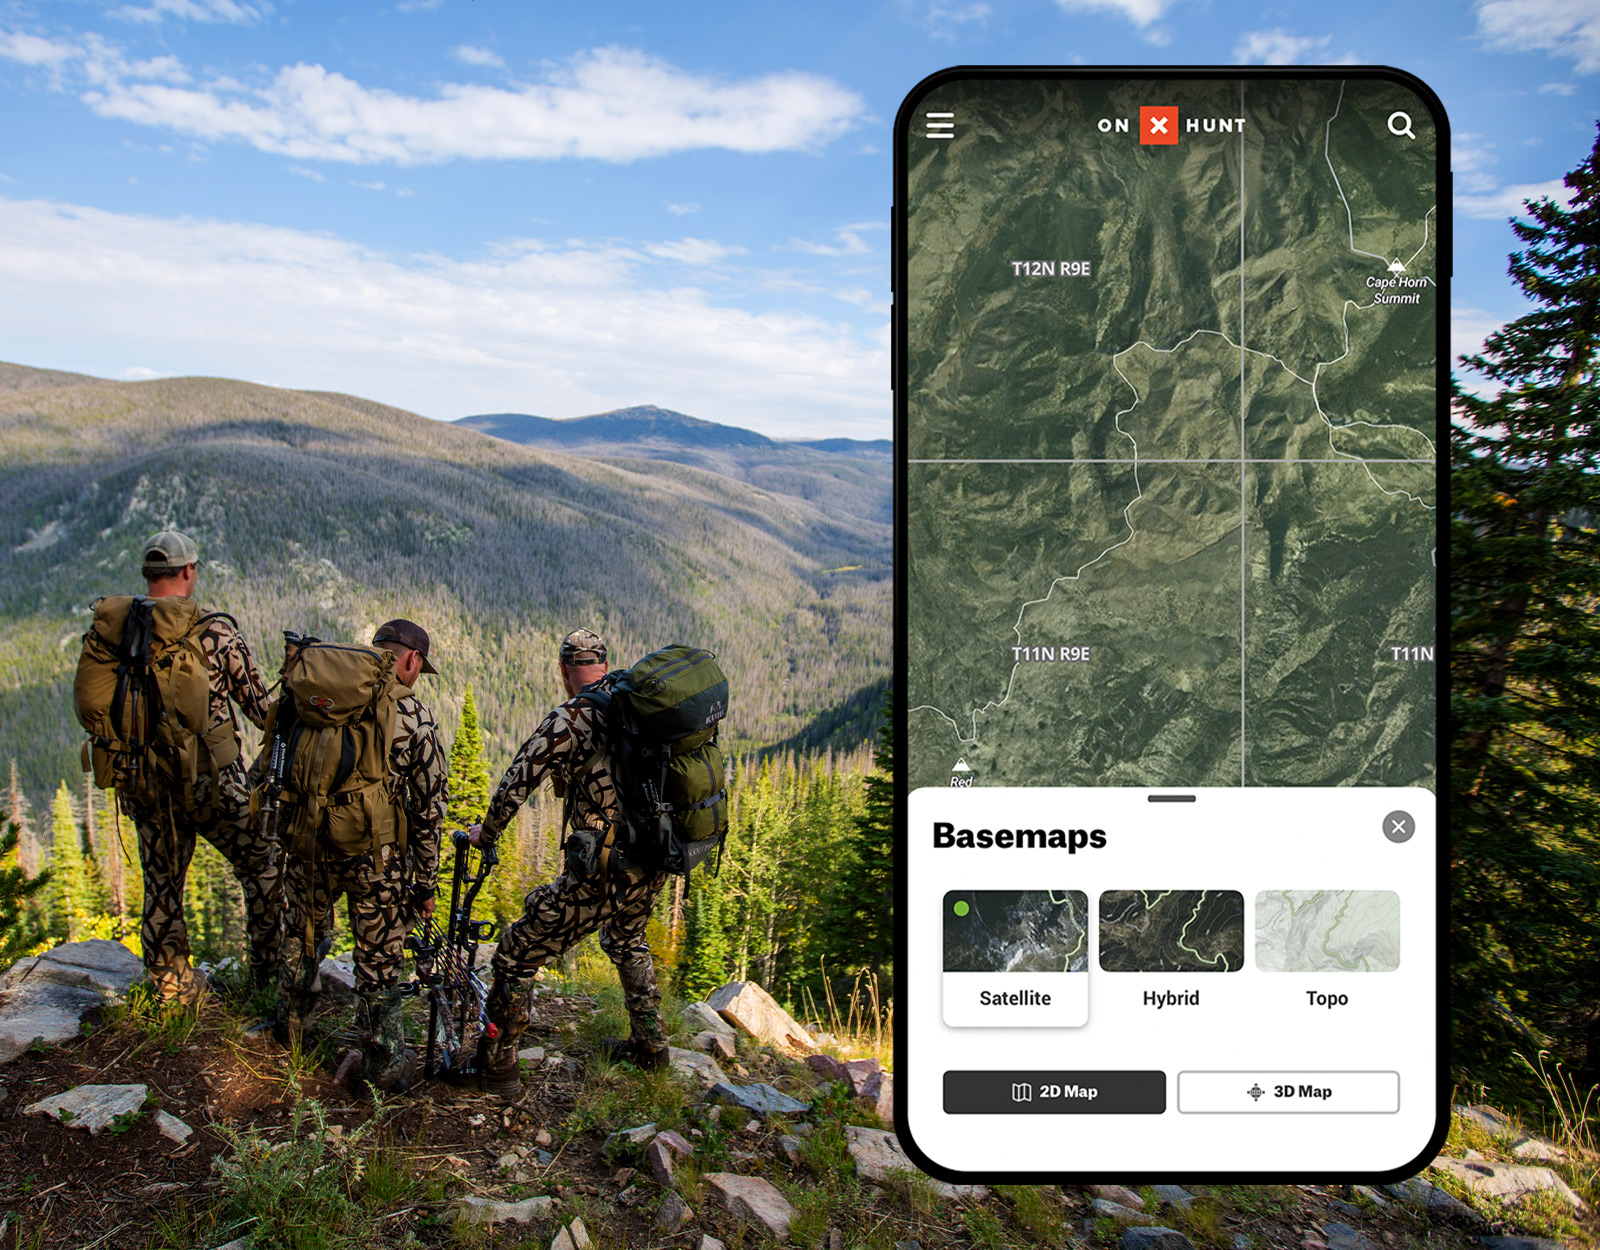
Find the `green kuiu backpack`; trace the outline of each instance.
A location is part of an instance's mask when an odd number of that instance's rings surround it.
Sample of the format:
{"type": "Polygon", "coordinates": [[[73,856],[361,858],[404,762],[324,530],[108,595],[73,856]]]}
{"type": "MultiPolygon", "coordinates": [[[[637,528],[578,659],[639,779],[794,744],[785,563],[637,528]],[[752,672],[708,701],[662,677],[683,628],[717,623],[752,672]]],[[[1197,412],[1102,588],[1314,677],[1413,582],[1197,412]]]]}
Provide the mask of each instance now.
{"type": "Polygon", "coordinates": [[[578,695],[600,708],[611,737],[614,777],[622,822],[615,843],[629,859],[648,867],[684,876],[722,846],[728,829],[725,761],[717,741],[718,725],[728,712],[729,682],[710,651],[678,644],[648,654],[629,669],[614,671],[578,695]]]}
{"type": "Polygon", "coordinates": [[[85,634],[74,684],[74,711],[89,737],[82,750],[84,771],[92,771],[96,785],[147,807],[169,802],[180,811],[193,810],[196,781],[211,777],[211,800],[215,799],[217,773],[239,758],[239,746],[232,716],[210,726],[210,667],[199,642],[205,624],[216,619],[234,620],[222,613],[206,613],[188,597],[108,596],[95,602],[93,621],[85,634]]]}

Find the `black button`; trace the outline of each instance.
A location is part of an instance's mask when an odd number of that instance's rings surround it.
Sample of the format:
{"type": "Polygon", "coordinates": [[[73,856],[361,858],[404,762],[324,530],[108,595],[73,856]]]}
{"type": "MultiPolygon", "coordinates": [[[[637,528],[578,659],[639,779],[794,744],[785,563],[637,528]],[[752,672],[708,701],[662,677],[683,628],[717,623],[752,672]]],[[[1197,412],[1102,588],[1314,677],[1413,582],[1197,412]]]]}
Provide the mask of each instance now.
{"type": "Polygon", "coordinates": [[[1029,1071],[947,1071],[944,1075],[944,1111],[950,1115],[979,1114],[1075,1115],[1082,1114],[1163,1114],[1167,1105],[1167,1077],[1163,1071],[1029,1071]]]}

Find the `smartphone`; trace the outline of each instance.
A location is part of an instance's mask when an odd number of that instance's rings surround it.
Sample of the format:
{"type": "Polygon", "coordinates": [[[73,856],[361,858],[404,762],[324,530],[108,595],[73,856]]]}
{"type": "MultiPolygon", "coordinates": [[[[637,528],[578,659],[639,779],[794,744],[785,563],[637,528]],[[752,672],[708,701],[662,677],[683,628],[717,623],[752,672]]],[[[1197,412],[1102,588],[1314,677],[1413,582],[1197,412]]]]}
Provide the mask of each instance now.
{"type": "Polygon", "coordinates": [[[897,1130],[910,1157],[938,1178],[983,1181],[1400,1179],[1433,1157],[1448,1125],[1444,1008],[1445,842],[1437,791],[1442,665],[1436,661],[1450,254],[1447,118],[1435,94],[1413,76],[1389,68],[1232,69],[957,68],[933,75],[910,92],[896,120],[894,383],[896,396],[897,1130]]]}

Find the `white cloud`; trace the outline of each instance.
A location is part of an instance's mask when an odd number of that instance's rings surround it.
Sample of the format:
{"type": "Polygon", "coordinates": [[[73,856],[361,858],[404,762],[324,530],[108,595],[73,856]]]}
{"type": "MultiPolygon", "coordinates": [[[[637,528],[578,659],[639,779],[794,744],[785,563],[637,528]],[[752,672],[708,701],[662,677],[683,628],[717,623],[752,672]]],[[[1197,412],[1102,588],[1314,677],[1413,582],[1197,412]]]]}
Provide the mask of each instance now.
{"type": "Polygon", "coordinates": [[[719,147],[747,153],[815,149],[853,128],[867,111],[860,95],[818,75],[790,71],[736,82],[690,73],[643,52],[610,47],[579,54],[540,83],[514,88],[449,84],[432,100],[364,85],[318,64],[285,66],[266,84],[254,88],[222,78],[191,89],[142,80],[114,55],[90,59],[85,73],[94,86],[81,97],[99,115],[167,129],[208,141],[236,141],[291,158],[356,162],[432,163],[455,159],[552,159],[573,157],[622,162],[688,150],[719,147]]]}
{"type": "Polygon", "coordinates": [[[1590,73],[1600,69],[1600,5],[1594,0],[1480,0],[1477,10],[1479,32],[1492,48],[1526,52],[1541,51],[1559,57],[1572,58],[1579,73],[1590,73]]]}
{"type": "Polygon", "coordinates": [[[382,181],[366,181],[350,180],[350,185],[363,189],[375,191],[381,191],[385,190],[385,183],[382,181]]]}
{"type": "Polygon", "coordinates": [[[245,23],[257,21],[273,11],[270,3],[245,3],[234,0],[153,0],[146,8],[129,5],[109,11],[112,17],[142,23],[154,23],[169,17],[206,23],[245,23]]]}
{"type": "Polygon", "coordinates": [[[1459,132],[1451,137],[1451,165],[1458,186],[1468,191],[1481,193],[1491,191],[1499,185],[1499,180],[1488,169],[1498,160],[1492,151],[1494,144],[1479,133],[1459,132]]]}
{"type": "Polygon", "coordinates": [[[643,250],[651,255],[688,264],[705,265],[737,255],[745,254],[747,250],[743,246],[718,244],[714,241],[690,237],[679,240],[646,245],[643,250]]]}
{"type": "Polygon", "coordinates": [[[1560,82],[1549,82],[1541,85],[1538,91],[1542,94],[1555,94],[1563,96],[1570,96],[1576,93],[1576,84],[1560,82]]]}
{"type": "Polygon", "coordinates": [[[26,65],[57,68],[82,55],[82,51],[77,45],[63,41],[53,40],[20,32],[0,32],[0,56],[26,65]]]}
{"type": "Polygon", "coordinates": [[[1454,200],[1455,209],[1471,217],[1485,219],[1502,219],[1527,216],[1524,201],[1548,197],[1564,205],[1570,204],[1573,193],[1560,178],[1546,182],[1508,186],[1479,195],[1457,195],[1454,200]]]}
{"type": "Polygon", "coordinates": [[[287,166],[287,171],[295,175],[320,183],[325,180],[324,175],[317,171],[307,168],[299,166],[287,166]]]}
{"type": "MultiPolygon", "coordinates": [[[[888,428],[886,341],[878,324],[853,311],[833,320],[794,310],[794,301],[762,296],[765,307],[740,307],[687,283],[644,248],[610,241],[520,241],[468,261],[385,253],[326,234],[239,222],[156,219],[75,206],[0,198],[0,338],[51,359],[75,359],[88,373],[154,357],[170,372],[253,378],[275,385],[351,392],[435,416],[527,409],[561,415],[594,412],[641,400],[778,435],[839,434],[883,438],[888,428]]],[[[738,283],[745,299],[761,285],[760,270],[738,283]]]]}
{"type": "Polygon", "coordinates": [[[505,63],[501,57],[491,50],[467,45],[462,45],[453,49],[452,54],[456,59],[466,64],[477,66],[503,68],[505,63]]]}
{"type": "Polygon", "coordinates": [[[936,38],[952,42],[971,33],[961,28],[974,24],[985,26],[993,13],[988,3],[947,3],[943,0],[926,0],[922,3],[914,3],[909,0],[900,0],[899,7],[903,15],[936,38]]]}
{"type": "Polygon", "coordinates": [[[864,222],[841,227],[834,233],[838,243],[830,244],[809,240],[791,239],[786,247],[813,255],[834,257],[869,254],[873,248],[860,236],[866,231],[886,228],[886,223],[864,222]]]}
{"type": "Polygon", "coordinates": [[[1332,36],[1300,36],[1282,28],[1244,32],[1236,43],[1232,54],[1235,63],[1248,64],[1287,65],[1299,63],[1328,64],[1360,64],[1363,60],[1354,53],[1346,53],[1335,59],[1330,57],[1326,50],[1332,42],[1332,36]]]}
{"type": "Polygon", "coordinates": [[[396,6],[397,11],[406,13],[413,12],[429,12],[438,10],[443,5],[443,0],[399,0],[396,6]]]}
{"type": "Polygon", "coordinates": [[[1090,12],[1106,13],[1123,16],[1141,28],[1148,27],[1160,19],[1174,0],[1056,0],[1058,7],[1070,14],[1090,12]]]}
{"type": "Polygon", "coordinates": [[[697,203],[669,203],[665,206],[670,213],[680,216],[694,213],[701,210],[701,205],[697,203]]]}
{"type": "Polygon", "coordinates": [[[116,372],[112,376],[116,379],[128,381],[144,381],[172,375],[168,374],[143,366],[131,366],[116,372]]]}

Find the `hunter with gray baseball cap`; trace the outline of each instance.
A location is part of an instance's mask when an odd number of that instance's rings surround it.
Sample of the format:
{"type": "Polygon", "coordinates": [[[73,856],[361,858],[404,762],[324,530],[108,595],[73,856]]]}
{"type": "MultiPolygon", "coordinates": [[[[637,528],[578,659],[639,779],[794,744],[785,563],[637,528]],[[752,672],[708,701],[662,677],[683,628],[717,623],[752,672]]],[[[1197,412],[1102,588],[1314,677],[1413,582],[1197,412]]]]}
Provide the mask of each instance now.
{"type": "Polygon", "coordinates": [[[192,538],[176,530],[165,530],[150,536],[144,543],[141,572],[148,580],[163,574],[180,574],[188,565],[197,565],[199,560],[198,546],[192,538]]]}

